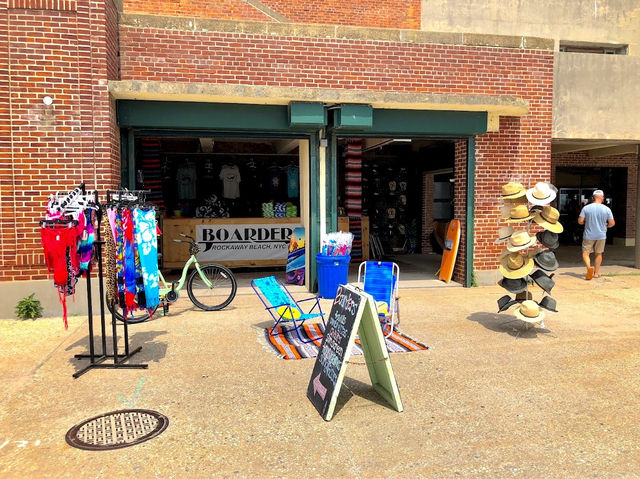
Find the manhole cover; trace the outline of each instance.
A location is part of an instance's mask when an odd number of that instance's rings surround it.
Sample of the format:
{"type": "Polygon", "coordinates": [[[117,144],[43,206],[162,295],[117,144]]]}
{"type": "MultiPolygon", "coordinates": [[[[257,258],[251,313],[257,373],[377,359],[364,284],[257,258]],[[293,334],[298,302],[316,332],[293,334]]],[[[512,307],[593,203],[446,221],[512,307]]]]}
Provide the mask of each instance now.
{"type": "Polygon", "coordinates": [[[162,433],[167,427],[169,422],[167,417],[155,411],[139,409],[128,409],[108,413],[86,420],[70,429],[65,437],[68,444],[79,449],[90,450],[109,450],[131,446],[148,440],[162,433]]]}

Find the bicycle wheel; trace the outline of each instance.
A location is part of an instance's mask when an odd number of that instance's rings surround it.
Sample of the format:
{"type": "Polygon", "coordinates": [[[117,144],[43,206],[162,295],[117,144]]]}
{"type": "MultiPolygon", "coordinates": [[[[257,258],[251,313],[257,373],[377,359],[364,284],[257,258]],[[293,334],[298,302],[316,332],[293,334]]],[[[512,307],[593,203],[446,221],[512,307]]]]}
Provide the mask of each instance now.
{"type": "MultiPolygon", "coordinates": [[[[142,310],[131,311],[127,313],[126,317],[126,322],[129,324],[135,324],[143,322],[147,320],[151,317],[147,309],[140,309],[142,310]]],[[[113,310],[112,312],[113,306],[109,301],[105,301],[108,309],[110,313],[114,312],[115,318],[122,322],[125,322],[125,317],[121,308],[116,305],[115,312],[113,310]]],[[[154,315],[158,307],[159,306],[156,306],[151,310],[154,315]]]]}
{"type": "Polygon", "coordinates": [[[209,264],[201,268],[202,277],[196,268],[191,274],[187,283],[187,290],[190,300],[198,307],[206,311],[216,311],[222,309],[231,303],[236,294],[237,288],[237,284],[234,274],[227,268],[218,264],[209,264]],[[210,288],[203,279],[203,276],[212,284],[210,288]]]}

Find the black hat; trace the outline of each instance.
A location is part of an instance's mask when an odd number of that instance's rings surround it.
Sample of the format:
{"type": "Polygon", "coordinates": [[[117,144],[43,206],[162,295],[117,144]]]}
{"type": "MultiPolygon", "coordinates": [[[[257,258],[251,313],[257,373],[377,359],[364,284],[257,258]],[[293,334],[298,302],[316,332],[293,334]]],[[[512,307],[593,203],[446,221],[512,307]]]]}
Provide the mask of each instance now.
{"type": "Polygon", "coordinates": [[[558,234],[547,230],[544,230],[537,233],[536,232],[536,236],[539,242],[544,246],[552,250],[559,248],[559,243],[558,234]]]}
{"type": "Polygon", "coordinates": [[[527,281],[523,278],[512,279],[508,278],[504,278],[497,283],[508,291],[512,293],[519,293],[525,291],[527,287],[527,281]]]}
{"type": "Polygon", "coordinates": [[[559,266],[558,262],[555,255],[553,251],[549,250],[544,250],[535,255],[533,259],[536,264],[541,268],[547,271],[555,271],[559,266]]]}
{"type": "Polygon", "coordinates": [[[546,309],[550,311],[557,312],[555,299],[554,299],[549,296],[546,296],[542,298],[543,299],[539,302],[539,306],[546,309]]]}
{"type": "Polygon", "coordinates": [[[555,283],[552,279],[553,274],[550,276],[543,271],[539,269],[530,274],[530,276],[536,284],[549,294],[555,285],[555,283]]]}
{"type": "Polygon", "coordinates": [[[511,307],[512,306],[518,304],[518,301],[512,300],[510,296],[506,295],[500,298],[499,298],[497,302],[499,307],[498,313],[505,311],[511,307]]]}

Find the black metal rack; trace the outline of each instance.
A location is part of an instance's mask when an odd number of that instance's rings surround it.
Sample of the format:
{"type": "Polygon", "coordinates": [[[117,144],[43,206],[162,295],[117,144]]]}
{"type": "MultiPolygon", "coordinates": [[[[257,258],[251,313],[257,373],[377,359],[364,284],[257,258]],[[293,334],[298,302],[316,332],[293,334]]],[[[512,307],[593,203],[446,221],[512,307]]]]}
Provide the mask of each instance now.
{"type": "MultiPolygon", "coordinates": [[[[101,337],[102,354],[95,354],[94,347],[93,312],[90,280],[91,276],[91,261],[86,272],[87,288],[88,318],[89,336],[89,354],[78,354],[73,357],[77,359],[89,359],[89,364],[72,375],[77,378],[91,369],[147,369],[149,364],[135,364],[125,363],[134,355],[142,350],[142,345],[131,351],[129,345],[128,322],[123,320],[124,336],[124,354],[118,354],[117,320],[115,314],[115,305],[111,310],[113,354],[107,354],[106,324],[104,306],[104,283],[102,255],[104,242],[101,237],[100,231],[103,212],[98,200],[98,193],[96,189],[95,194],[95,202],[97,209],[97,222],[95,247],[98,260],[98,279],[100,299],[101,337]],[[111,358],[113,362],[105,362],[111,358]]],[[[110,203],[114,194],[121,200],[123,196],[135,196],[137,200],[144,201],[147,190],[107,190],[107,204],[110,203]]],[[[81,186],[84,193],[84,184],[81,186]]]]}

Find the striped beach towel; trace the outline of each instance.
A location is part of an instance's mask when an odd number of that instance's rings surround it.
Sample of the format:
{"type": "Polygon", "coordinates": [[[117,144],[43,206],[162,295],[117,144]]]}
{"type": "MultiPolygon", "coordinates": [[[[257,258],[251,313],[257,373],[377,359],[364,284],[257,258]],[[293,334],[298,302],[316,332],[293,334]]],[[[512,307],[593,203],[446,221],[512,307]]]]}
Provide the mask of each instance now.
{"type": "MultiPolygon", "coordinates": [[[[306,343],[301,343],[293,329],[282,334],[282,327],[278,326],[277,331],[281,333],[274,336],[270,334],[273,328],[267,328],[261,331],[261,335],[269,346],[270,351],[284,359],[298,359],[313,358],[317,356],[323,337],[324,326],[320,323],[312,323],[302,325],[301,334],[305,340],[313,340],[312,342],[306,343]]],[[[419,351],[428,349],[428,346],[398,331],[395,331],[389,336],[385,340],[389,353],[419,351]]],[[[362,355],[363,353],[359,340],[356,336],[356,341],[353,347],[352,355],[362,355]]]]}

